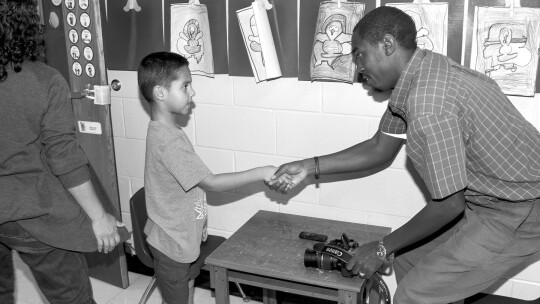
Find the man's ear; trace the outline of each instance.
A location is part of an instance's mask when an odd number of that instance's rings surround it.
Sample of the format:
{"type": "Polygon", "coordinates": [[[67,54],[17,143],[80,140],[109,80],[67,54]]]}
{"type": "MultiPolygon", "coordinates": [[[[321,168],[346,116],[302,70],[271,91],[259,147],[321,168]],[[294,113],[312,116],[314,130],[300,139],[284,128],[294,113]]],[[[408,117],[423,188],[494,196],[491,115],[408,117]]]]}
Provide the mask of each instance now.
{"type": "Polygon", "coordinates": [[[163,87],[159,85],[155,85],[157,86],[154,86],[152,91],[154,96],[154,99],[157,101],[162,101],[164,98],[165,94],[164,90],[165,91],[163,87]]]}
{"type": "Polygon", "coordinates": [[[385,55],[388,56],[392,55],[396,49],[396,44],[397,42],[393,36],[389,34],[385,34],[383,38],[383,47],[385,55]]]}

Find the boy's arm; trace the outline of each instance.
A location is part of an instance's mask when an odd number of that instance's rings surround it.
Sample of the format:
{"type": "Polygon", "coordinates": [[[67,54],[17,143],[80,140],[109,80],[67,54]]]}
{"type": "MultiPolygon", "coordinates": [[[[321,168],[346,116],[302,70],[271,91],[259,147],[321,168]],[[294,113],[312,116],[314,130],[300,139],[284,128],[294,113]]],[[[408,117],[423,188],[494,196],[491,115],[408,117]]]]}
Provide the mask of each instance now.
{"type": "Polygon", "coordinates": [[[250,183],[264,180],[268,181],[277,169],[277,167],[271,166],[263,166],[244,171],[218,174],[212,174],[203,179],[198,185],[200,187],[208,191],[219,192],[228,190],[243,186],[250,183]]]}

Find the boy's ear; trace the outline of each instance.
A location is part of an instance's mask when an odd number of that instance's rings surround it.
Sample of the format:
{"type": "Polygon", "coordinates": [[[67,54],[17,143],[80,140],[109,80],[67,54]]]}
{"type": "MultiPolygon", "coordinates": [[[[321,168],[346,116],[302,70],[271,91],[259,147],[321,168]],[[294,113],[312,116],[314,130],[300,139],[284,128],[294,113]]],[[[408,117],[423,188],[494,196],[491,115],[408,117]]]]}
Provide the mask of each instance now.
{"type": "Polygon", "coordinates": [[[162,86],[156,85],[155,87],[154,85],[153,91],[154,99],[157,101],[162,101],[164,98],[165,94],[164,89],[162,86]]]}

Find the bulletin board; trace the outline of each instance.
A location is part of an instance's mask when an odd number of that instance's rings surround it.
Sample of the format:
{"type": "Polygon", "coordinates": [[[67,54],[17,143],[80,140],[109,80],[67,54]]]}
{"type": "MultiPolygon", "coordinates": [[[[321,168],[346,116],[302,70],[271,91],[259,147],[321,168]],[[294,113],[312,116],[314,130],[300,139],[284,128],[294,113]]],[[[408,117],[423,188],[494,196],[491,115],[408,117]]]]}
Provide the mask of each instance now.
{"type": "MultiPolygon", "coordinates": [[[[464,66],[469,67],[471,63],[471,55],[473,39],[473,29],[475,8],[476,6],[483,7],[481,6],[498,7],[504,7],[506,2],[505,0],[469,0],[468,13],[466,17],[467,26],[466,29],[465,50],[464,59],[464,66]]],[[[540,1],[536,0],[520,0],[521,7],[525,7],[540,8],[540,1]]],[[[536,78],[536,93],[540,92],[540,70],[538,68],[536,78]]]]}

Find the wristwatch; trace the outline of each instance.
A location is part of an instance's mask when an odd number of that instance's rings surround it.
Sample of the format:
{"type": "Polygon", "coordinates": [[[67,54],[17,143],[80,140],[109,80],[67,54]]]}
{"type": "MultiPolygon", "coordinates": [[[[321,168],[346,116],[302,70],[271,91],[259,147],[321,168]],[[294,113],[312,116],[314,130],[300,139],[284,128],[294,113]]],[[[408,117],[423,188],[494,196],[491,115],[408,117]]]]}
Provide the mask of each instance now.
{"type": "Polygon", "coordinates": [[[385,263],[388,263],[392,261],[394,256],[393,252],[390,256],[387,256],[387,251],[385,246],[383,242],[383,238],[380,238],[378,244],[376,248],[376,253],[379,258],[385,263]]]}

